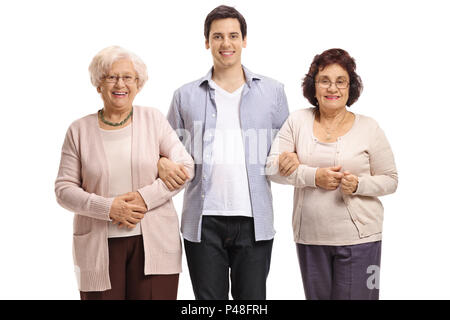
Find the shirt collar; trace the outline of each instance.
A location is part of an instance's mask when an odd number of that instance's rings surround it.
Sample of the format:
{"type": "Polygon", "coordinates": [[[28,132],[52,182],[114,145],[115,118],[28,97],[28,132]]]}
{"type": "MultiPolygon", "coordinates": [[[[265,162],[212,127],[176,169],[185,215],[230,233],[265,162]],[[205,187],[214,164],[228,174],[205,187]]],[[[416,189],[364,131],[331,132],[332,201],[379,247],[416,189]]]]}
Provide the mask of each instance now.
{"type": "MultiPolygon", "coordinates": [[[[242,65],[247,85],[251,87],[253,81],[255,80],[259,80],[262,78],[261,77],[255,74],[248,69],[244,66],[242,65]]],[[[211,85],[212,78],[213,66],[206,75],[202,78],[200,80],[199,86],[201,86],[205,83],[208,83],[209,87],[213,89],[212,83],[211,85]]]]}

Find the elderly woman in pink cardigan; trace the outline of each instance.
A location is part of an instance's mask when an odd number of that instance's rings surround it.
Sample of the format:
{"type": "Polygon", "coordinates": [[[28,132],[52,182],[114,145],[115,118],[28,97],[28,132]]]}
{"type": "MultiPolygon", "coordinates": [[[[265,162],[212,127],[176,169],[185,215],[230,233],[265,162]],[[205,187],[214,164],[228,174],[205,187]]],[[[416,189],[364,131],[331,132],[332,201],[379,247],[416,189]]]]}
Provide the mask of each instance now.
{"type": "Polygon", "coordinates": [[[157,109],[134,106],[133,101],[147,79],[146,65],[135,54],[116,46],[101,50],[93,59],[89,68],[92,82],[103,100],[103,108],[96,113],[84,117],[72,123],[68,129],[62,149],[61,161],[55,187],[57,201],[63,207],[74,212],[73,253],[75,267],[81,299],[176,299],[179,273],[181,269],[181,247],[178,218],[171,199],[177,191],[170,191],[158,176],[157,165],[160,155],[170,158],[177,164],[180,176],[187,181],[194,176],[193,161],[163,115],[157,109]]]}
{"type": "Polygon", "coordinates": [[[274,140],[267,162],[267,173],[270,180],[295,186],[293,224],[294,234],[306,298],[311,299],[379,299],[379,274],[381,254],[383,207],[378,197],[395,192],[397,185],[397,172],[392,151],[383,131],[374,119],[347,110],[358,98],[362,89],[361,78],[355,73],[356,65],[354,59],[343,49],[330,49],[315,57],[303,82],[303,94],[315,108],[298,110],[290,115],[274,140]]]}

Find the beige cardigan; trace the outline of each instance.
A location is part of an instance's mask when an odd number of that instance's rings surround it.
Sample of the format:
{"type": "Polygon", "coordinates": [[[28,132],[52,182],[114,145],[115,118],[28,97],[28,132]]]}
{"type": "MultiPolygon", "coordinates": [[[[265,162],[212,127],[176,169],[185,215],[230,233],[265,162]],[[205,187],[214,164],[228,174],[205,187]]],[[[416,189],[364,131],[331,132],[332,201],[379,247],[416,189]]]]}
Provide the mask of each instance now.
{"type": "MultiPolygon", "coordinates": [[[[63,146],[59,171],[55,184],[55,192],[58,203],[63,207],[74,212],[73,255],[78,284],[80,291],[102,291],[110,289],[108,243],[107,234],[110,208],[114,198],[108,198],[108,167],[98,124],[97,113],[82,118],[72,123],[67,132],[63,146]]],[[[145,274],[172,274],[181,272],[181,246],[178,217],[171,199],[179,190],[171,192],[158,177],[157,164],[160,154],[176,162],[184,164],[192,180],[194,173],[194,163],[168,122],[164,116],[157,109],[134,106],[132,132],[132,182],[133,190],[141,194],[149,210],[141,221],[145,255],[145,274]]]]}
{"type": "MultiPolygon", "coordinates": [[[[335,162],[336,166],[341,165],[342,171],[347,170],[358,176],[359,183],[356,192],[351,195],[343,195],[343,200],[356,227],[361,239],[382,232],[383,214],[383,206],[377,197],[395,192],[398,183],[397,172],[392,151],[386,137],[376,121],[366,116],[356,115],[355,123],[349,132],[337,140],[337,150],[335,162]]],[[[309,156],[314,152],[315,138],[313,134],[314,108],[297,110],[289,116],[273,142],[270,154],[267,160],[266,173],[269,179],[277,183],[295,185],[294,197],[293,218],[292,222],[294,234],[294,238],[297,243],[304,243],[300,229],[309,227],[302,224],[302,205],[305,187],[316,188],[315,181],[316,168],[307,166],[309,156]],[[301,164],[289,177],[280,176],[278,172],[278,156],[285,151],[297,153],[301,164]]]]}

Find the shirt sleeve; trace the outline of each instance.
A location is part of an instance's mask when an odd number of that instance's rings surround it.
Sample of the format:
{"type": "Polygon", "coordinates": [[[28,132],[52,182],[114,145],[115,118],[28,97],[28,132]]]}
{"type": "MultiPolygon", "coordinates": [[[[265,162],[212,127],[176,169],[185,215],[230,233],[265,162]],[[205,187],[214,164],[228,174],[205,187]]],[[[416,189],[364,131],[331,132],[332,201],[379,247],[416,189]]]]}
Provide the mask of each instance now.
{"type": "Polygon", "coordinates": [[[354,195],[371,196],[381,196],[393,193],[395,192],[398,184],[398,176],[393,154],[388,141],[382,129],[378,125],[374,134],[373,133],[369,151],[370,175],[366,175],[358,177],[358,185],[357,190],[353,193],[354,195]]]}
{"type": "MultiPolygon", "coordinates": [[[[177,131],[179,129],[184,129],[184,122],[181,115],[180,110],[180,93],[177,89],[174,93],[170,107],[168,112],[167,119],[173,129],[177,131]]],[[[180,140],[183,140],[182,136],[179,136],[180,140]]]]}
{"type": "Polygon", "coordinates": [[[57,202],[66,209],[82,215],[97,219],[111,221],[109,214],[112,203],[115,198],[108,198],[97,195],[93,193],[88,193],[81,187],[82,183],[81,172],[81,161],[74,140],[74,130],[71,126],[66,134],[65,140],[63,144],[59,169],[55,184],[55,191],[57,202]]]}
{"type": "Polygon", "coordinates": [[[285,122],[289,115],[289,109],[286,95],[284,89],[284,87],[281,83],[280,85],[277,89],[277,109],[273,118],[272,128],[277,130],[281,128],[284,122],[285,122]]]}

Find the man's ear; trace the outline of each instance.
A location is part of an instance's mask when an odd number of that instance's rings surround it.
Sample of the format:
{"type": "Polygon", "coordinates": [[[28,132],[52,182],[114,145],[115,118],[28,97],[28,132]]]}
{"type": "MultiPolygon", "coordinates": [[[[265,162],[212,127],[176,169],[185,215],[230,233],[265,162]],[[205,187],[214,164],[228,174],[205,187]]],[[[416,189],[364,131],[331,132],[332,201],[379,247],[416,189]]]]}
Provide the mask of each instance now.
{"type": "Polygon", "coordinates": [[[247,37],[246,35],[243,39],[243,42],[242,47],[245,48],[246,48],[247,42],[247,37]]]}
{"type": "Polygon", "coordinates": [[[206,49],[210,49],[209,40],[207,39],[205,39],[205,47],[206,49]]]}

